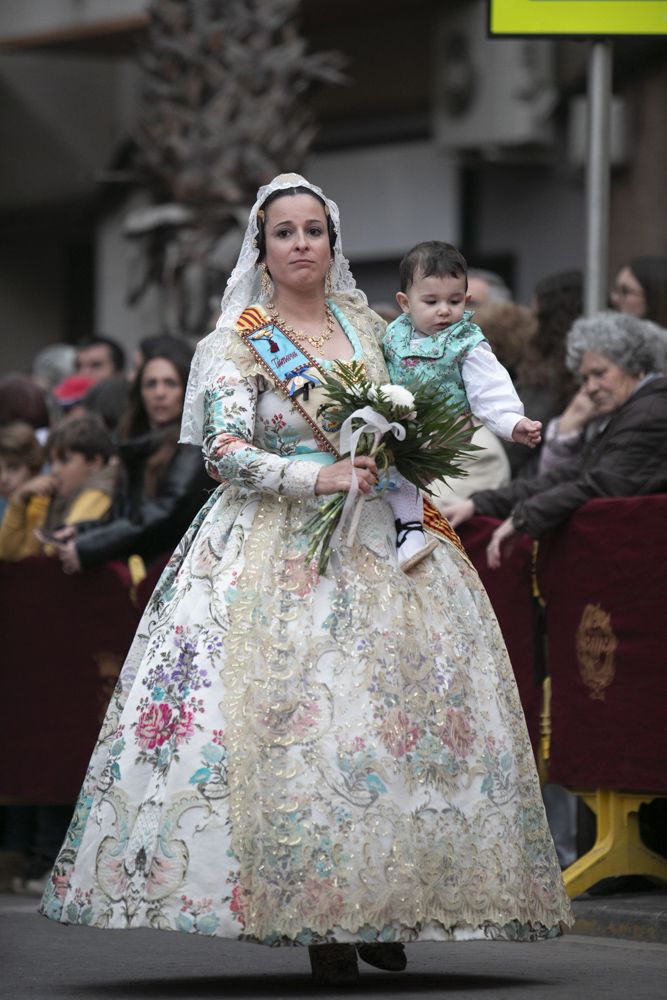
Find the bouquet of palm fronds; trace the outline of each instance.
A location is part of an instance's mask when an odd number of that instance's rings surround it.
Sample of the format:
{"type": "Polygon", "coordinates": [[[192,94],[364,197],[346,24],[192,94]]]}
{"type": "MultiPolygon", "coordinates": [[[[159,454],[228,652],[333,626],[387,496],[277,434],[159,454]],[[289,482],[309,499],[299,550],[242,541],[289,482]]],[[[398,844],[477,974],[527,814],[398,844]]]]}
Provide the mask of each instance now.
{"type": "MultiPolygon", "coordinates": [[[[379,385],[369,380],[361,362],[334,362],[332,373],[324,373],[323,388],[330,400],[319,407],[318,414],[324,428],[331,433],[339,431],[341,456],[372,455],[376,460],[380,481],[378,491],[367,499],[375,499],[382,495],[390,480],[384,474],[391,465],[418,489],[431,493],[430,484],[433,480],[466,475],[460,464],[462,458],[479,449],[470,442],[475,429],[465,408],[455,406],[434,388],[416,381],[406,386],[390,384],[379,385]]],[[[324,572],[347,519],[351,516],[348,544],[353,540],[362,498],[358,501],[354,484],[348,494],[338,492],[324,502],[306,525],[309,542],[306,558],[310,563],[320,546],[317,568],[320,574],[324,572]]]]}

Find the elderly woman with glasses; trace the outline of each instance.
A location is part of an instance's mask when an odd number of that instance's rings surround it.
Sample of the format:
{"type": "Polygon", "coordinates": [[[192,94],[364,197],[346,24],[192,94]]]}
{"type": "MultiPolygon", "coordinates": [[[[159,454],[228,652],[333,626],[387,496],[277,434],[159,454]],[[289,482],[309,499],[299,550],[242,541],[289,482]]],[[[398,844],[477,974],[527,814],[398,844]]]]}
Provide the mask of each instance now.
{"type": "Polygon", "coordinates": [[[575,322],[567,338],[567,365],[578,374],[584,391],[591,401],[597,418],[595,435],[569,463],[554,471],[529,480],[516,480],[505,488],[474,493],[469,499],[440,507],[455,527],[477,514],[506,519],[493,534],[487,550],[488,563],[493,568],[500,566],[502,543],[518,531],[538,538],[564,521],[587,500],[597,497],[616,497],[649,494],[667,491],[667,378],[662,374],[667,360],[667,332],[654,324],[623,313],[604,312],[575,322]]]}

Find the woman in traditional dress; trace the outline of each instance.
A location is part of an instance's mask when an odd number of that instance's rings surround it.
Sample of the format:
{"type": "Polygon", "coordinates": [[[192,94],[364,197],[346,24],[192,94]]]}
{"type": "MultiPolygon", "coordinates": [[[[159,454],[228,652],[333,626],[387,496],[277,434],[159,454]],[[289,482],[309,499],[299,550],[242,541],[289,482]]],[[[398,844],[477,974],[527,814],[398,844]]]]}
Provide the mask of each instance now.
{"type": "Polygon", "coordinates": [[[362,361],[371,380],[388,381],[380,344],[384,325],[355,286],[342,250],[337,206],[299,175],[287,173],[259,190],[236,267],[227,286],[217,329],[197,348],[186,396],[182,440],[202,445],[209,470],[220,483],[183,538],[146,609],[96,746],[74,817],[41,906],[46,916],[65,922],[117,928],[148,926],[278,945],[308,944],[315,976],[347,982],[357,977],[357,955],[384,969],[405,967],[404,942],[485,939],[533,940],[555,936],[571,916],[547,825],[517,689],[495,617],[473,567],[452,538],[407,576],[398,568],[392,511],[381,498],[363,505],[355,542],[338,550],[323,576],[303,558],[309,544],[304,526],[324,496],[349,489],[354,475],[362,495],[372,492],[378,475],[372,458],[339,459],[336,438],[318,425],[321,372],[337,359],[362,361]]]}

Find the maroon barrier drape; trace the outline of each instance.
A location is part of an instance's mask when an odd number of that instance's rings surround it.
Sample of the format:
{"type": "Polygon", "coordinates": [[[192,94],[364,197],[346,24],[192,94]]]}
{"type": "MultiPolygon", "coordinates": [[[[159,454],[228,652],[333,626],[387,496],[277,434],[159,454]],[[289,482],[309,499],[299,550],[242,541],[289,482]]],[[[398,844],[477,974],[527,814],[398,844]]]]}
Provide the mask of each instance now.
{"type": "Polygon", "coordinates": [[[550,780],[573,787],[667,792],[667,494],[623,499],[600,499],[587,502],[562,528],[540,545],[538,580],[546,602],[550,669],[552,680],[552,736],[550,780]]]}
{"type": "Polygon", "coordinates": [[[464,545],[487,591],[500,625],[513,667],[533,748],[538,747],[541,703],[541,688],[534,683],[533,676],[534,637],[533,618],[534,613],[531,595],[531,540],[525,535],[517,535],[504,551],[504,556],[500,569],[490,570],[486,562],[486,547],[493,532],[500,522],[495,519],[478,516],[460,527],[459,532],[464,545]]]}
{"type": "MultiPolygon", "coordinates": [[[[113,563],[70,576],[63,574],[59,561],[40,557],[14,563],[0,562],[0,634],[2,638],[2,723],[0,727],[0,796],[14,802],[38,803],[74,803],[118,674],[139,621],[141,609],[130,600],[129,581],[125,566],[113,563]]],[[[141,586],[139,603],[146,601],[152,588],[141,586]]],[[[159,565],[149,573],[153,585],[159,574],[159,565]]]]}

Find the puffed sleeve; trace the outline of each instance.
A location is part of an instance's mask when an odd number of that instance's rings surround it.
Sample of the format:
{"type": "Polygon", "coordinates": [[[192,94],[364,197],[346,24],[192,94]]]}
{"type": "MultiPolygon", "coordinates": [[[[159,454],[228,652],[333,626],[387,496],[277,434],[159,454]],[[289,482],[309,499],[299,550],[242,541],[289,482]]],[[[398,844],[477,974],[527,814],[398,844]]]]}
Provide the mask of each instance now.
{"type": "Polygon", "coordinates": [[[253,491],[273,493],[295,499],[314,497],[316,479],[322,467],[319,463],[305,460],[293,460],[258,448],[253,442],[256,408],[261,375],[243,376],[231,362],[225,362],[221,372],[206,390],[204,398],[204,423],[203,448],[208,472],[216,480],[233,484],[253,491]]]}

